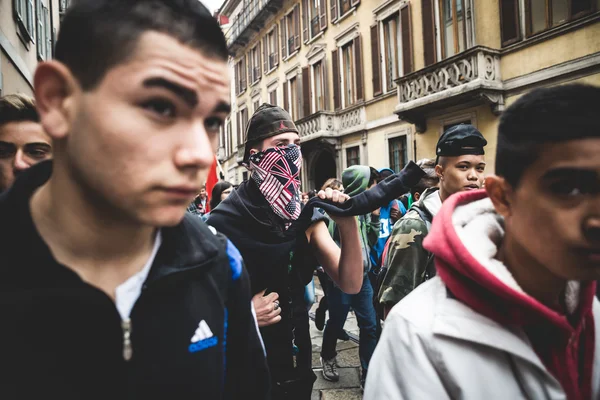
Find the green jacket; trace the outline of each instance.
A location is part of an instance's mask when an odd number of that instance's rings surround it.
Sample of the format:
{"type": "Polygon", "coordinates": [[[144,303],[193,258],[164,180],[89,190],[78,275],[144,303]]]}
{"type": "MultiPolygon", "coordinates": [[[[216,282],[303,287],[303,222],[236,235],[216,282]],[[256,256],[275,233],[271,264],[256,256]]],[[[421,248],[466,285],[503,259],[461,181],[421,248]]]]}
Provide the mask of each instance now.
{"type": "Polygon", "coordinates": [[[383,266],[387,266],[387,272],[383,280],[378,296],[379,301],[382,305],[393,306],[401,300],[419,285],[435,274],[432,254],[423,248],[423,241],[428,233],[433,215],[425,205],[425,199],[433,195],[438,196],[437,188],[431,188],[424,192],[419,201],[413,204],[407,213],[394,225],[390,239],[387,255],[383,266]]]}
{"type": "MultiPolygon", "coordinates": [[[[363,265],[366,272],[370,270],[371,266],[370,253],[372,247],[377,242],[381,225],[379,216],[374,216],[371,214],[356,216],[358,222],[361,247],[363,258],[363,265]]],[[[331,236],[338,245],[340,245],[340,241],[339,232],[335,223],[328,215],[328,228],[331,236]]]]}

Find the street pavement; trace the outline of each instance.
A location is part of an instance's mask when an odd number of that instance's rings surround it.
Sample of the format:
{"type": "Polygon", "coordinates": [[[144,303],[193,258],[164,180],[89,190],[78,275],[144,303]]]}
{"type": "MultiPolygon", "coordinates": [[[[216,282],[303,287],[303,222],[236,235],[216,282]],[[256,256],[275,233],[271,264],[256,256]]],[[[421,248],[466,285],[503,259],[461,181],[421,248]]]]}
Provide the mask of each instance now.
{"type": "MultiPolygon", "coordinates": [[[[351,340],[347,341],[338,340],[337,347],[338,356],[337,357],[339,368],[340,380],[337,382],[329,382],[323,378],[320,360],[320,355],[323,332],[316,329],[314,322],[310,320],[310,329],[312,341],[313,355],[312,365],[317,378],[313,388],[311,400],[361,400],[363,396],[360,386],[360,364],[358,352],[358,345],[351,340]]],[[[350,334],[359,335],[359,331],[357,322],[353,312],[348,315],[344,328],[350,334]]],[[[323,294],[317,278],[315,278],[316,295],[317,301],[322,298],[323,294]]],[[[314,313],[319,303],[315,303],[310,311],[314,313]]]]}

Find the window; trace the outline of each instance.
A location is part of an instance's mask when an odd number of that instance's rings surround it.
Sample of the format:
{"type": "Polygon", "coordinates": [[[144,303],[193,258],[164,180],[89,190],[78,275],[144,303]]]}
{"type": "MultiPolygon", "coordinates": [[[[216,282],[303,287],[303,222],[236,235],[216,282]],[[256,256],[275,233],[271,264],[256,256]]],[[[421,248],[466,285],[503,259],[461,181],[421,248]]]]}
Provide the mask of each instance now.
{"type": "Polygon", "coordinates": [[[346,162],[347,166],[345,167],[349,167],[355,165],[360,165],[360,155],[359,146],[353,146],[355,147],[350,147],[346,149],[346,162]]]}
{"type": "Polygon", "coordinates": [[[260,106],[260,99],[256,99],[253,104],[253,112],[256,113],[256,112],[260,106]]]}
{"type": "Polygon", "coordinates": [[[439,0],[441,34],[442,52],[442,58],[447,58],[466,50],[468,46],[467,39],[467,18],[465,17],[467,0],[439,0]]]}
{"type": "Polygon", "coordinates": [[[361,39],[359,35],[352,40],[342,45],[338,50],[333,50],[333,70],[336,75],[334,78],[334,103],[335,109],[345,108],[358,102],[364,100],[363,75],[361,44],[361,39]]]}
{"type": "Polygon", "coordinates": [[[70,5],[70,0],[60,0],[59,5],[59,12],[62,13],[66,12],[67,9],[70,5]]]}
{"type": "Polygon", "coordinates": [[[312,65],[312,69],[313,77],[312,81],[313,85],[312,91],[314,100],[314,107],[313,112],[317,112],[326,109],[325,90],[325,74],[324,59],[312,65]]]}
{"type": "Polygon", "coordinates": [[[269,93],[269,103],[272,105],[277,105],[277,89],[275,89],[270,92],[269,93]]]}
{"type": "Polygon", "coordinates": [[[326,4],[326,0],[302,0],[303,38],[305,44],[307,42],[326,29],[327,25],[326,4]]]}
{"type": "MultiPolygon", "coordinates": [[[[528,36],[532,35],[579,18],[592,12],[600,10],[600,1],[596,0],[525,0],[526,14],[526,31],[528,36]]],[[[502,14],[504,18],[505,8],[509,8],[511,4],[503,4],[508,2],[502,2],[502,14]]],[[[514,12],[518,10],[513,6],[514,12]]],[[[507,15],[511,10],[506,10],[507,15]]]]}
{"type": "Polygon", "coordinates": [[[278,30],[277,26],[267,34],[263,40],[263,53],[265,69],[264,73],[266,73],[272,70],[277,66],[279,61],[278,48],[277,42],[278,30]]]}
{"type": "Polygon", "coordinates": [[[347,106],[354,104],[356,101],[355,92],[355,79],[354,70],[355,66],[354,57],[354,49],[351,43],[342,48],[342,64],[343,86],[344,90],[343,91],[344,105],[347,106]]]}
{"type": "Polygon", "coordinates": [[[412,37],[410,17],[410,5],[406,4],[397,12],[379,22],[371,27],[371,41],[373,81],[373,87],[374,97],[384,93],[396,89],[395,80],[399,77],[407,74],[413,71],[412,41],[412,37]]]}
{"type": "Polygon", "coordinates": [[[37,32],[36,38],[37,52],[38,59],[45,60],[52,58],[52,41],[50,16],[48,7],[43,4],[41,0],[36,0],[37,32]]]}
{"type": "Polygon", "coordinates": [[[250,50],[249,59],[249,71],[248,71],[251,83],[251,84],[255,84],[260,80],[261,76],[261,69],[260,62],[261,64],[260,47],[260,43],[250,50]]]}
{"type": "Polygon", "coordinates": [[[360,4],[360,0],[330,0],[331,12],[331,20],[333,23],[345,15],[355,7],[356,7],[360,4]]]}
{"type": "Polygon", "coordinates": [[[295,77],[289,80],[290,104],[291,106],[289,110],[293,120],[298,120],[298,85],[297,78],[295,77]]]}
{"type": "Polygon", "coordinates": [[[290,13],[287,14],[282,20],[280,25],[282,53],[282,57],[285,58],[290,56],[300,48],[299,36],[300,37],[300,15],[299,7],[295,6],[290,13]]]}
{"type": "Polygon", "coordinates": [[[34,20],[34,0],[14,0],[13,4],[15,16],[20,32],[24,36],[27,41],[33,42],[34,40],[35,27],[34,20]]]}
{"type": "Polygon", "coordinates": [[[403,169],[407,162],[407,140],[406,136],[398,136],[388,140],[389,152],[389,168],[396,172],[398,172],[403,169]]]}
{"type": "Polygon", "coordinates": [[[231,120],[229,119],[228,119],[226,127],[226,157],[229,157],[233,152],[233,141],[231,124],[231,120]]]}
{"type": "Polygon", "coordinates": [[[246,57],[245,56],[235,64],[235,82],[236,86],[235,91],[237,96],[244,93],[247,87],[246,78],[246,57]]]}
{"type": "Polygon", "coordinates": [[[237,119],[237,147],[242,146],[245,140],[245,134],[246,126],[248,122],[248,112],[247,108],[243,108],[238,112],[237,119]]]}
{"type": "Polygon", "coordinates": [[[384,52],[385,74],[387,86],[387,90],[393,89],[395,80],[398,76],[399,72],[398,53],[398,36],[399,14],[397,14],[383,22],[383,36],[384,52]]]}

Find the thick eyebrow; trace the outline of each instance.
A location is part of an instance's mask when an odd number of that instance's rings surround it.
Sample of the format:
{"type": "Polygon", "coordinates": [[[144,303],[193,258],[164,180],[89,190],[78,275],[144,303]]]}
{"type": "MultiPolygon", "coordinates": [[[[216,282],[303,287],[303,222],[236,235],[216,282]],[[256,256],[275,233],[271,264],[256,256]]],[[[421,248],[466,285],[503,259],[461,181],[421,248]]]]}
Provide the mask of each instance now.
{"type": "Polygon", "coordinates": [[[224,113],[229,114],[231,111],[231,105],[227,102],[221,101],[216,107],[214,111],[216,113],[224,113]]]}
{"type": "Polygon", "coordinates": [[[36,142],[32,143],[28,143],[24,146],[28,149],[36,147],[41,147],[45,148],[49,150],[51,149],[51,145],[47,144],[49,143],[39,142],[36,142]]]}
{"type": "Polygon", "coordinates": [[[198,98],[195,91],[192,90],[179,85],[164,78],[160,78],[150,78],[143,81],[143,86],[147,88],[157,87],[166,89],[174,94],[179,97],[191,107],[195,107],[198,103],[198,98]]]}
{"type": "Polygon", "coordinates": [[[547,181],[558,180],[556,179],[567,178],[572,179],[573,177],[577,177],[581,179],[588,180],[593,180],[598,178],[598,173],[593,170],[581,168],[564,167],[562,168],[558,168],[552,169],[548,171],[542,176],[542,180],[547,181]]]}

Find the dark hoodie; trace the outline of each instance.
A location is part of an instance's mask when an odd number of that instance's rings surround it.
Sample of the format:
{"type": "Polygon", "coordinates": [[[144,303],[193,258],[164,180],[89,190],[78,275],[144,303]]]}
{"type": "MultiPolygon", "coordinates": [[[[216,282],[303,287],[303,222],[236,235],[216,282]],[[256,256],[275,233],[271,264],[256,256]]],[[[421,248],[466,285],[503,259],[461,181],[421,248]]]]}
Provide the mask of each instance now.
{"type": "Polygon", "coordinates": [[[437,271],[451,295],[479,313],[505,326],[521,328],[527,335],[534,349],[547,369],[557,378],[570,400],[591,398],[595,337],[594,321],[592,311],[596,283],[590,282],[579,285],[573,282],[568,285],[579,289],[571,292],[578,294],[567,316],[544,305],[521,290],[509,273],[493,269],[493,264],[503,269],[503,264],[495,259],[496,246],[500,243],[504,234],[503,220],[494,210],[486,195],[486,191],[475,191],[454,195],[447,200],[438,214],[424,243],[425,248],[434,254],[437,271]],[[482,230],[472,231],[474,217],[480,217],[476,224],[484,227],[487,235],[476,235],[482,230]],[[463,207],[461,212],[456,208],[465,205],[470,208],[463,207]],[[456,228],[457,224],[461,227],[460,232],[456,228]],[[483,236],[489,240],[482,240],[483,236]]]}

